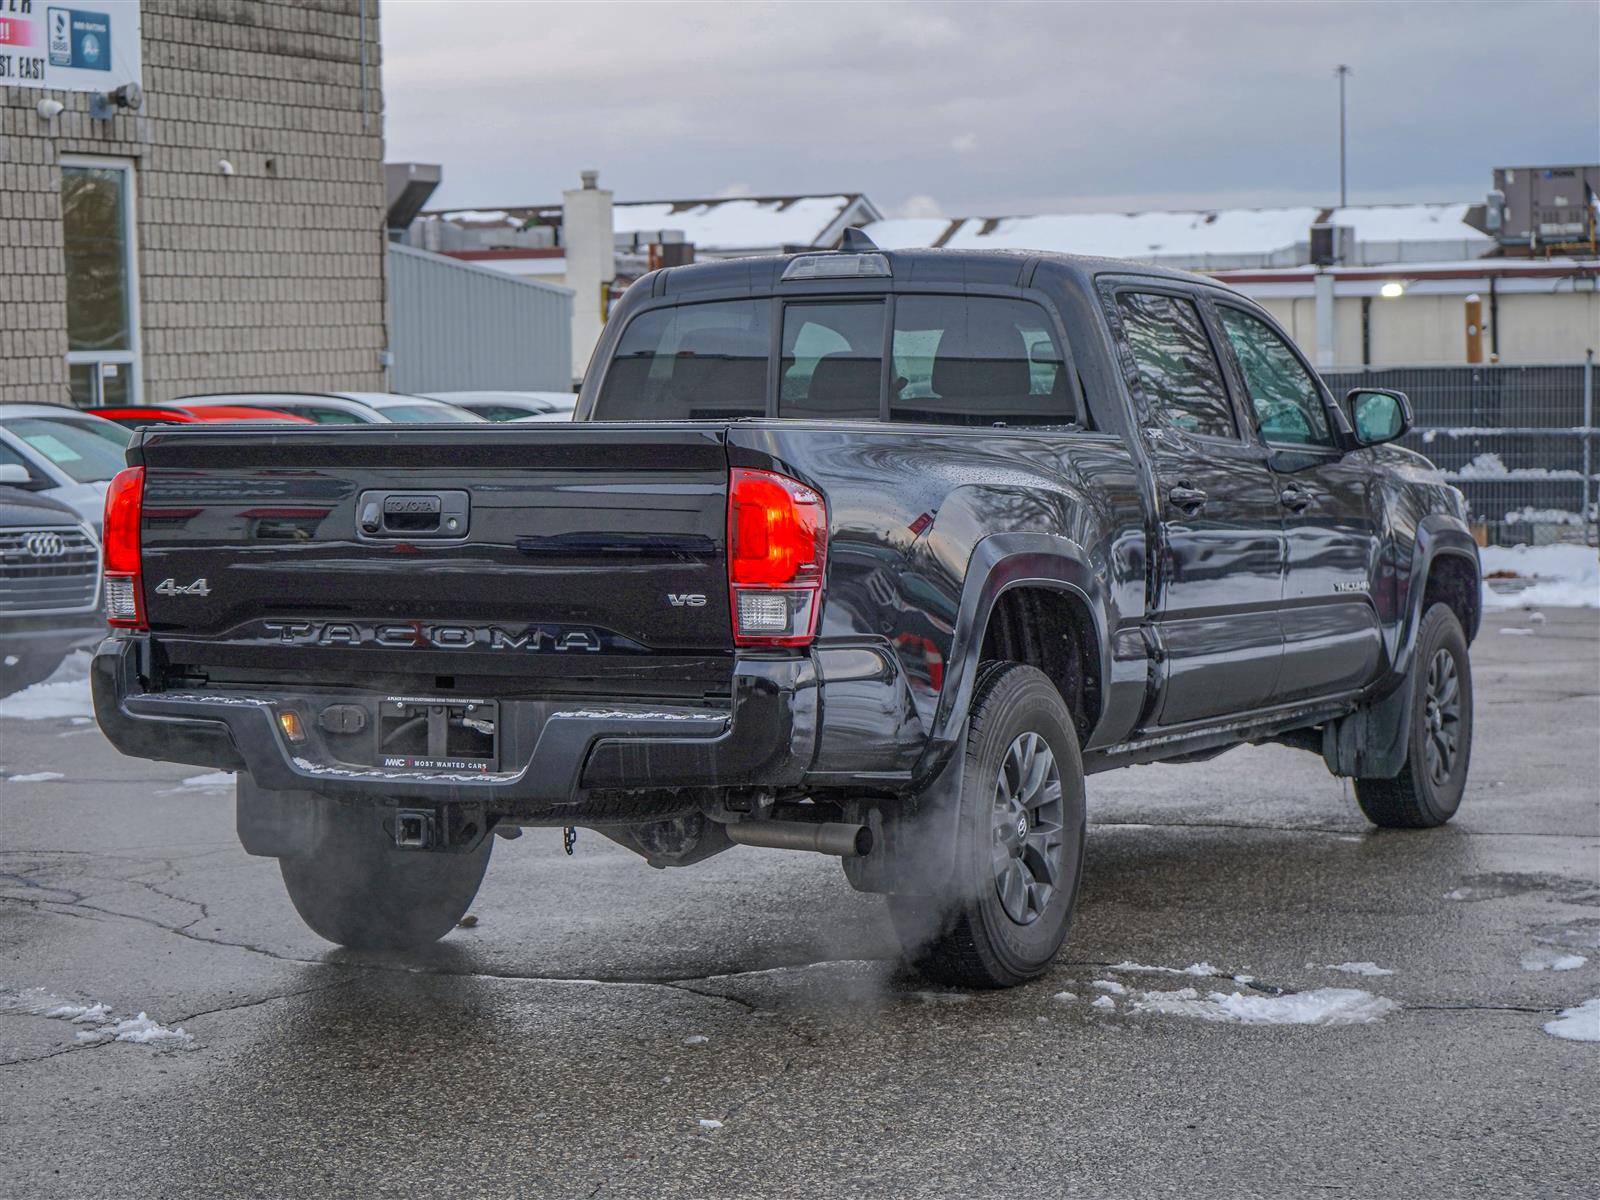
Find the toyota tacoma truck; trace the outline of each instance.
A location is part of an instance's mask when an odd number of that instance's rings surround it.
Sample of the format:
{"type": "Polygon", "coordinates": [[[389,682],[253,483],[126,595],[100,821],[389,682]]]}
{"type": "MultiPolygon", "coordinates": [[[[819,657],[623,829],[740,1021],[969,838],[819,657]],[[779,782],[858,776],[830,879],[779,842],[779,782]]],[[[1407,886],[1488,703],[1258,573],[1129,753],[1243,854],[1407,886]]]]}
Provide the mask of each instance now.
{"type": "Polygon", "coordinates": [[[1213,280],[1128,263],[1036,253],[883,252],[853,230],[838,251],[680,266],[645,275],[618,302],[595,352],[572,424],[145,429],[107,496],[104,585],[113,632],[93,661],[99,725],[124,753],[237,772],[237,828],[248,853],[278,858],[290,899],[315,932],[345,946],[404,947],[442,937],[470,906],[496,840],[535,826],[594,829],[659,867],[689,866],[738,844],[837,855],[854,888],[884,894],[909,960],[935,981],[1007,987],[1043,973],[1064,941],[1085,865],[1085,775],[1138,763],[1198,761],[1244,743],[1279,742],[1320,755],[1379,827],[1437,827],[1458,809],[1467,775],[1473,719],[1468,645],[1479,627],[1479,563],[1460,496],[1424,458],[1394,444],[1412,420],[1403,394],[1367,389],[1336,399],[1269,314],[1213,280]]]}

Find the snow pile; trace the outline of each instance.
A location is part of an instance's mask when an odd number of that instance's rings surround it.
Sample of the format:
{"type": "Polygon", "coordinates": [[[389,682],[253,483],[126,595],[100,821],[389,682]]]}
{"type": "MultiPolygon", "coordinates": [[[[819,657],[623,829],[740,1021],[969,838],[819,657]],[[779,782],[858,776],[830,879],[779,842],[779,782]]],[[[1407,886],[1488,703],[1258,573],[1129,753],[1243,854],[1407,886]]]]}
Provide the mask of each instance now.
{"type": "Polygon", "coordinates": [[[709,1132],[722,1128],[724,1123],[716,1119],[698,1119],[698,1125],[701,1130],[709,1132]]]}
{"type": "Polygon", "coordinates": [[[1325,964],[1326,969],[1340,972],[1372,977],[1389,976],[1395,974],[1393,970],[1380,967],[1375,963],[1368,961],[1348,962],[1337,964],[1325,964]]]}
{"type": "Polygon", "coordinates": [[[1098,997],[1092,1002],[1091,1006],[1096,1008],[1107,1009],[1115,1009],[1115,1002],[1110,995],[1103,995],[1098,997]]]}
{"type": "Polygon", "coordinates": [[[183,787],[192,789],[211,790],[233,788],[236,779],[232,773],[224,772],[215,772],[186,778],[182,782],[183,787]]]}
{"type": "Polygon", "coordinates": [[[1118,971],[1156,973],[1197,977],[1221,976],[1225,973],[1204,961],[1192,964],[1183,968],[1149,965],[1125,961],[1108,967],[1107,970],[1118,971]]]}
{"type": "Polygon", "coordinates": [[[1577,1041],[1600,1042],[1600,998],[1593,998],[1574,1008],[1563,1010],[1556,1020],[1544,1024],[1543,1028],[1546,1033],[1559,1038],[1577,1041]]]}
{"type": "Polygon", "coordinates": [[[1129,1011],[1183,1016],[1214,1022],[1260,1025],[1348,1025],[1374,1023],[1398,1006],[1394,1001],[1361,990],[1342,988],[1320,988],[1305,992],[1269,995],[1211,992],[1203,996],[1192,987],[1170,992],[1143,992],[1130,1000],[1129,1011]]]}
{"type": "Polygon", "coordinates": [[[1533,972],[1549,970],[1554,971],[1564,971],[1577,969],[1586,964],[1588,958],[1579,954],[1543,949],[1528,952],[1522,955],[1521,964],[1523,970],[1533,972]]]}
{"type": "Polygon", "coordinates": [[[0,700],[0,718],[35,720],[93,716],[92,698],[88,681],[91,656],[84,650],[68,656],[49,678],[0,700]]]}
{"type": "Polygon", "coordinates": [[[83,1044],[116,1041],[153,1046],[159,1049],[191,1049],[195,1039],[180,1027],[170,1028],[151,1019],[144,1011],[132,1018],[118,1019],[109,1005],[101,1003],[79,1004],[52,994],[39,987],[0,993],[0,1012],[23,1013],[93,1027],[77,1032],[75,1041],[83,1044]]]}
{"type": "Polygon", "coordinates": [[[1545,606],[1558,607],[1600,607],[1600,555],[1593,549],[1577,545],[1558,544],[1540,546],[1486,547],[1479,551],[1485,582],[1483,598],[1485,608],[1503,609],[1545,606]]]}
{"type": "Polygon", "coordinates": [[[1113,995],[1124,995],[1129,991],[1122,983],[1110,980],[1094,980],[1091,986],[1113,995]]]}
{"type": "Polygon", "coordinates": [[[24,783],[47,782],[63,779],[64,775],[59,772],[44,771],[35,773],[10,776],[6,778],[6,782],[15,783],[24,783]]]}

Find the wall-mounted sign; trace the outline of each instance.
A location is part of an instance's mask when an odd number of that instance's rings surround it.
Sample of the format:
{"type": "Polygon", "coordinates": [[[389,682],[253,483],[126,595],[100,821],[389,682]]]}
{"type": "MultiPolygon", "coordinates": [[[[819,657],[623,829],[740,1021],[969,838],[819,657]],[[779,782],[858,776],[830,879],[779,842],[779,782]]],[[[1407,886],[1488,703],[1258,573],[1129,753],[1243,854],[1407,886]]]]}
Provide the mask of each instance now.
{"type": "Polygon", "coordinates": [[[71,91],[110,92],[125,84],[141,82],[140,0],[86,0],[88,7],[73,7],[44,0],[0,0],[0,85],[71,91]]]}

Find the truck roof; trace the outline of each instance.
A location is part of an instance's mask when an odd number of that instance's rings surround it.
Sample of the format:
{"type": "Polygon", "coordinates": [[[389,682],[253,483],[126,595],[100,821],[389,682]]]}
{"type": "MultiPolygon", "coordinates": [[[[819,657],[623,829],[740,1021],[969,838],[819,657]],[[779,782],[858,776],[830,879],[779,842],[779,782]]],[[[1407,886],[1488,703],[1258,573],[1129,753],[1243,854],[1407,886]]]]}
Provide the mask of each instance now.
{"type": "MultiPolygon", "coordinates": [[[[665,269],[655,285],[658,294],[678,294],[748,287],[765,291],[777,285],[790,265],[801,259],[833,259],[876,253],[888,263],[890,277],[896,282],[920,284],[957,283],[996,286],[1015,285],[1025,264],[1038,262],[1087,286],[1096,276],[1108,274],[1149,276],[1222,287],[1214,280],[1203,275],[1127,260],[1044,251],[920,249],[891,250],[863,249],[803,252],[794,254],[699,262],[665,269]]],[[[825,283],[873,283],[883,276],[830,276],[825,283]]]]}

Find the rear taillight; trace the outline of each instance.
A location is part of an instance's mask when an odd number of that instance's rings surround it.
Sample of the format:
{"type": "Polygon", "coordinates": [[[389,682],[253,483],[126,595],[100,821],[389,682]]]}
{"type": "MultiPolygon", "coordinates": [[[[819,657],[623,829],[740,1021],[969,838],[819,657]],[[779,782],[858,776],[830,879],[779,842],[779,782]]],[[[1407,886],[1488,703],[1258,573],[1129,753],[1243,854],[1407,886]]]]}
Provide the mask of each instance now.
{"type": "Polygon", "coordinates": [[[729,501],[728,565],[734,641],[737,646],[793,646],[809,644],[815,638],[826,564],[827,516],[825,501],[816,491],[786,476],[763,470],[736,468],[730,472],[729,501]]]}
{"type": "Polygon", "coordinates": [[[109,484],[105,499],[103,539],[104,591],[107,621],[113,626],[145,629],[145,618],[142,594],[140,532],[144,479],[144,467],[130,467],[119,472],[109,484]]]}

